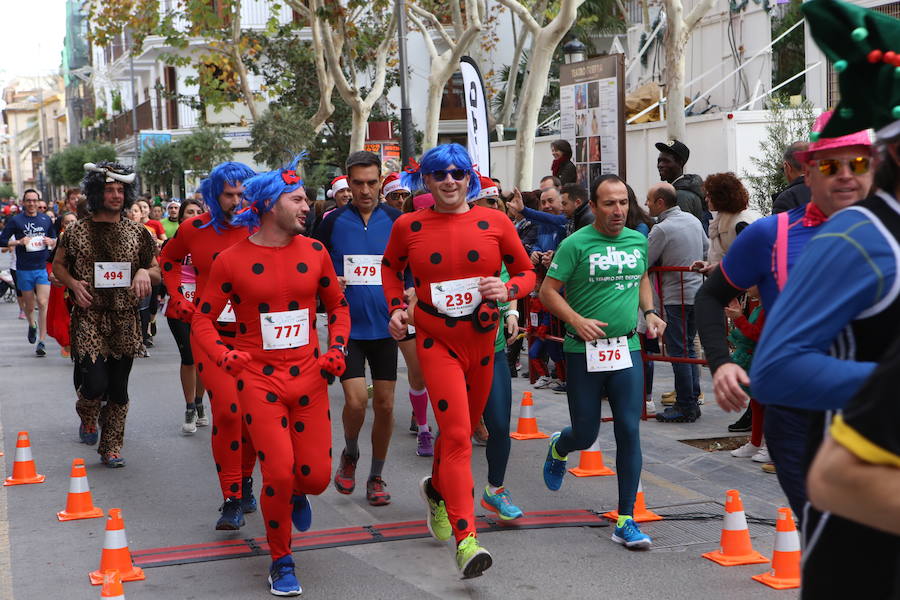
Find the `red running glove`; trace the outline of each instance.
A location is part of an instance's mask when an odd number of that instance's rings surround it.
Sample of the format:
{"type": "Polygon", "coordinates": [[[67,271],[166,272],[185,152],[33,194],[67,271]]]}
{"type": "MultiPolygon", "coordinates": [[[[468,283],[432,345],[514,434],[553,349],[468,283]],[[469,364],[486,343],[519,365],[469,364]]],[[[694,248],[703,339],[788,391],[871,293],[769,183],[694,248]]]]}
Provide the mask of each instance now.
{"type": "Polygon", "coordinates": [[[186,323],[190,324],[195,310],[195,306],[182,297],[170,297],[165,315],[166,317],[176,319],[186,323]]]}
{"type": "Polygon", "coordinates": [[[345,355],[340,346],[333,346],[325,354],[319,357],[318,364],[322,370],[333,376],[340,376],[346,371],[345,355]]]}
{"type": "Polygon", "coordinates": [[[222,367],[227,373],[233,376],[237,376],[242,371],[246,368],[251,359],[251,355],[246,352],[234,350],[229,350],[222,354],[217,361],[218,366],[222,367]]]}

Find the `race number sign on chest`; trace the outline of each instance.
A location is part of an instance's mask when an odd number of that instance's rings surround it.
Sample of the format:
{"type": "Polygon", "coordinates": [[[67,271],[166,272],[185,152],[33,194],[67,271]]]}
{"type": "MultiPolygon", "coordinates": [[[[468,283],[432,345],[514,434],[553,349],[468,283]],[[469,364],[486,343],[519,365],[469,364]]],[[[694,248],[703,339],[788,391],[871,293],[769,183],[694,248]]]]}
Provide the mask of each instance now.
{"type": "Polygon", "coordinates": [[[346,281],[346,285],[381,285],[381,269],[382,255],[346,255],[344,258],[344,277],[346,281]]]}
{"type": "Polygon", "coordinates": [[[189,302],[193,303],[195,299],[196,295],[196,284],[190,283],[183,283],[181,287],[182,287],[182,293],[185,299],[189,302]]]}
{"type": "Polygon", "coordinates": [[[432,303],[439,312],[448,316],[460,317],[472,314],[481,302],[481,295],[478,288],[480,277],[469,278],[440,282],[431,284],[431,291],[432,303]]]}
{"type": "Polygon", "coordinates": [[[30,238],[26,245],[26,252],[34,252],[43,250],[46,248],[46,244],[44,236],[38,235],[30,238]]]}
{"type": "Polygon", "coordinates": [[[236,317],[230,299],[226,304],[224,308],[216,320],[221,323],[232,323],[236,322],[236,317]]]}
{"type": "Polygon", "coordinates": [[[260,314],[261,330],[264,350],[286,349],[300,347],[309,343],[309,312],[307,308],[298,310],[264,313],[260,314]]]}
{"type": "Polygon", "coordinates": [[[586,360],[588,372],[599,372],[623,370],[632,367],[632,361],[628,346],[628,336],[621,336],[616,338],[602,339],[585,343],[586,360]]]}
{"type": "Polygon", "coordinates": [[[131,286],[131,263],[127,262],[94,262],[94,288],[124,288],[131,286]]]}

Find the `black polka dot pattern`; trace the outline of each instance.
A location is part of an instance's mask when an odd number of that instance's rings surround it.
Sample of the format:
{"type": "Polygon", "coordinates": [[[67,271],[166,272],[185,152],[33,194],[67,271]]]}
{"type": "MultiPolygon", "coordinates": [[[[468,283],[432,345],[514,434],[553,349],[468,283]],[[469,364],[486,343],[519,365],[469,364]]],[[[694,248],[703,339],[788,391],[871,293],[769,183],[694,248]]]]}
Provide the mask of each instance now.
{"type": "Polygon", "coordinates": [[[281,419],[281,425],[283,428],[287,428],[288,424],[288,422],[287,417],[284,417],[284,415],[281,419]]]}
{"type": "Polygon", "coordinates": [[[291,376],[295,377],[299,375],[300,374],[300,370],[298,366],[295,365],[290,367],[289,372],[291,376]]]}
{"type": "Polygon", "coordinates": [[[268,303],[260,303],[258,306],[258,312],[261,313],[265,313],[270,312],[270,307],[268,303]]]}
{"type": "Polygon", "coordinates": [[[236,386],[238,390],[238,391],[242,391],[244,387],[244,382],[242,379],[238,379],[237,382],[236,386]]]}
{"type": "Polygon", "coordinates": [[[201,312],[205,314],[208,314],[211,310],[211,306],[209,303],[205,302],[201,305],[201,312]]]}
{"type": "Polygon", "coordinates": [[[503,261],[508,265],[514,263],[515,259],[512,255],[506,254],[503,257],[503,261]]]}
{"type": "Polygon", "coordinates": [[[299,405],[304,407],[309,405],[310,401],[310,400],[309,396],[305,395],[299,398],[299,405]]]}
{"type": "Polygon", "coordinates": [[[323,246],[321,243],[317,242],[313,242],[312,245],[313,249],[317,251],[319,251],[323,250],[323,246]]]}
{"type": "Polygon", "coordinates": [[[411,231],[413,232],[417,232],[421,230],[422,228],[422,223],[419,221],[413,221],[410,226],[411,231]]]}
{"type": "Polygon", "coordinates": [[[319,283],[320,287],[327,288],[330,284],[330,279],[327,277],[324,277],[320,278],[319,283]]]}
{"type": "Polygon", "coordinates": [[[423,347],[426,349],[430,349],[434,344],[434,340],[431,338],[427,338],[423,340],[423,347]]]}
{"type": "Polygon", "coordinates": [[[304,431],[305,427],[304,423],[302,421],[298,421],[294,423],[294,428],[297,433],[300,433],[304,431]]]}
{"type": "Polygon", "coordinates": [[[489,224],[487,221],[481,220],[482,221],[478,221],[477,225],[479,229],[486,230],[489,228],[489,224]]]}
{"type": "Polygon", "coordinates": [[[240,487],[239,485],[240,484],[234,483],[229,486],[230,491],[235,493],[239,491],[240,487]]]}
{"type": "Polygon", "coordinates": [[[173,267],[172,263],[167,261],[167,262],[164,263],[163,267],[166,272],[170,271],[174,268],[173,267]]]}
{"type": "Polygon", "coordinates": [[[468,526],[467,520],[461,518],[457,521],[456,526],[457,530],[460,531],[464,531],[468,526]]]}
{"type": "Polygon", "coordinates": [[[273,374],[275,370],[273,366],[271,365],[265,365],[262,370],[263,374],[268,376],[273,374]]]}
{"type": "Polygon", "coordinates": [[[233,451],[237,451],[240,447],[240,445],[238,441],[232,441],[230,444],[230,449],[233,451]]]}
{"type": "Polygon", "coordinates": [[[308,267],[306,263],[301,262],[299,263],[298,263],[296,267],[297,271],[301,273],[305,273],[308,271],[308,267]]]}
{"type": "Polygon", "coordinates": [[[275,393],[271,392],[267,392],[266,396],[266,400],[271,403],[273,403],[277,401],[277,396],[275,393]]]}
{"type": "Polygon", "coordinates": [[[252,415],[248,413],[248,414],[245,415],[245,421],[248,425],[252,424],[252,415]]]}
{"type": "Polygon", "coordinates": [[[435,265],[440,263],[442,261],[442,257],[440,253],[435,252],[431,254],[430,258],[430,262],[435,265]]]}
{"type": "Polygon", "coordinates": [[[279,528],[279,524],[277,521],[273,520],[269,520],[268,523],[269,527],[273,529],[277,529],[279,528]]]}
{"type": "Polygon", "coordinates": [[[304,477],[309,475],[311,471],[311,467],[308,465],[302,465],[301,468],[301,473],[304,477]]]}
{"type": "Polygon", "coordinates": [[[474,250],[470,250],[467,254],[467,259],[471,262],[477,262],[479,259],[479,254],[478,252],[474,250]]]}
{"type": "Polygon", "coordinates": [[[270,486],[266,486],[264,491],[265,495],[269,497],[273,497],[275,494],[275,490],[270,486]]]}
{"type": "Polygon", "coordinates": [[[232,284],[228,282],[224,282],[221,287],[223,293],[231,293],[232,289],[232,284]]]}
{"type": "Polygon", "coordinates": [[[480,364],[483,366],[487,366],[490,361],[490,356],[486,356],[481,359],[480,364]]]}
{"type": "Polygon", "coordinates": [[[232,403],[230,406],[230,411],[233,413],[237,413],[238,411],[238,407],[236,403],[232,403]]]}
{"type": "Polygon", "coordinates": [[[442,412],[443,412],[447,410],[449,405],[448,404],[447,400],[441,398],[438,402],[438,409],[442,412]]]}
{"type": "Polygon", "coordinates": [[[299,309],[299,303],[296,301],[291,301],[288,306],[288,310],[294,311],[299,309]]]}

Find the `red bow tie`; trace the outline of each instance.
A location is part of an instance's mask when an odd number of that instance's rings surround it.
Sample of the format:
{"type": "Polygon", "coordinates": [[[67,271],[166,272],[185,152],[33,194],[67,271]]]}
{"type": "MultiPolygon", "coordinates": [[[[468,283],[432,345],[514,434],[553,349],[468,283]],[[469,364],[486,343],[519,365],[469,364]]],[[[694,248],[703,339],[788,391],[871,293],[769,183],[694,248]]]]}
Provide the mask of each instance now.
{"type": "Polygon", "coordinates": [[[828,218],[815,203],[810,201],[806,206],[806,208],[802,223],[804,227],[816,227],[826,222],[828,218]]]}

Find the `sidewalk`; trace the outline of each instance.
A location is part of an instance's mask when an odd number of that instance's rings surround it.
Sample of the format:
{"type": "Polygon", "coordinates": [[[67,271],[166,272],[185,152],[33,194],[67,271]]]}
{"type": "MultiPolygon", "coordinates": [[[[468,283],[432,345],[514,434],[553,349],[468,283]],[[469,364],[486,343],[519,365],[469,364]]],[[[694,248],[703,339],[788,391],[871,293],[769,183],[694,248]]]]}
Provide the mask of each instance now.
{"type": "MultiPolygon", "coordinates": [[[[0,304],[0,418],[6,473],[11,471],[17,430],[29,430],[38,471],[47,477],[46,484],[0,488],[0,597],[27,600],[60,597],[75,600],[99,598],[100,588],[88,586],[87,573],[97,568],[103,541],[104,519],[59,523],[54,514],[64,506],[72,458],[85,457],[95,504],[105,509],[122,507],[131,551],[265,536],[260,513],[246,516],[247,526],[235,533],[213,531],[220,499],[209,443],[210,427],[186,438],[179,432],[184,410],[178,380],[178,354],[163,318],[150,359],[137,359],[130,384],[131,403],[124,452],[128,467],[113,471],[100,466],[96,450],[78,443],[70,362],[60,357],[56,343],[49,341],[47,359],[35,358],[13,304],[0,304]],[[3,561],[7,548],[11,551],[12,596],[3,586],[10,573],[3,561]],[[2,537],[8,524],[9,544],[2,537]]],[[[482,543],[494,554],[494,567],[478,580],[460,581],[456,575],[451,548],[428,538],[294,552],[305,598],[468,598],[491,599],[564,597],[705,598],[771,598],[778,593],[750,580],[750,575],[765,571],[765,565],[725,569],[699,557],[718,543],[720,519],[652,522],[643,528],[655,539],[653,551],[632,553],[609,541],[610,528],[577,527],[504,531],[482,535],[482,543]]],[[[771,519],[783,499],[774,476],[763,473],[748,459],[734,459],[725,452],[704,452],[677,440],[727,436],[726,426],[737,416],[723,414],[714,402],[707,373],[702,378],[707,401],[698,423],[670,425],[648,421],[641,425],[644,460],[643,485],[649,506],[664,514],[720,511],[726,488],[740,488],[748,514],[771,519]]],[[[395,434],[384,475],[394,502],[376,509],[366,504],[360,479],[353,496],[340,495],[332,488],[313,500],[313,531],[424,519],[424,509],[415,486],[430,469],[432,460],[415,456],[415,436],[406,432],[410,414],[405,377],[399,378],[395,410],[395,434]]],[[[127,599],[269,598],[266,582],[269,557],[253,557],[146,569],[147,581],[124,584],[127,599]]],[[[525,512],[570,509],[608,510],[615,507],[617,495],[615,477],[567,478],[560,492],[547,492],[540,476],[547,441],[514,441],[506,484],[525,512]]],[[[569,423],[565,396],[536,389],[533,397],[540,430],[550,433],[569,423]]],[[[342,396],[338,384],[330,388],[334,453],[340,452],[342,396]]],[[[600,437],[606,465],[616,468],[612,423],[603,423],[600,437]]],[[[765,554],[771,552],[773,528],[752,524],[755,547],[765,554]]],[[[482,447],[473,452],[476,493],[486,483],[486,466],[482,447]]],[[[360,478],[366,474],[371,456],[369,419],[361,437],[360,478]]],[[[672,388],[671,369],[662,364],[656,368],[656,394],[672,388]]],[[[522,391],[530,388],[525,378],[514,379],[513,427],[522,391]]],[[[261,481],[257,471],[255,489],[258,496],[261,481]]]]}

